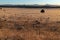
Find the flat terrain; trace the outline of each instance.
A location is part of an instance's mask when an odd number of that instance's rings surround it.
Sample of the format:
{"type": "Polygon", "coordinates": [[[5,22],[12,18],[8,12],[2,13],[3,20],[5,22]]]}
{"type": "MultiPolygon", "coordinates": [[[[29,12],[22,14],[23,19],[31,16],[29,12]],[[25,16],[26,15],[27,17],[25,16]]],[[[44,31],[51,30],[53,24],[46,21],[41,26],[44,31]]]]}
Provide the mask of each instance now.
{"type": "Polygon", "coordinates": [[[0,8],[0,40],[60,40],[60,8],[47,8],[49,9],[44,8],[45,12],[43,13],[41,13],[41,10],[42,8],[37,9],[39,8],[0,8]]]}

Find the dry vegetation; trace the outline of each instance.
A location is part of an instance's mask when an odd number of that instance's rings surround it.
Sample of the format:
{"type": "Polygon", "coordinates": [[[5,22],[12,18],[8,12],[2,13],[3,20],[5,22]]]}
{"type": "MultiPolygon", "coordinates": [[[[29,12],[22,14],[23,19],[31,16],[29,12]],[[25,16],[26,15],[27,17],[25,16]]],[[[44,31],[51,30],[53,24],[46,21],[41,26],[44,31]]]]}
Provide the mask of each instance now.
{"type": "Polygon", "coordinates": [[[24,8],[0,8],[0,40],[60,40],[60,21],[56,20],[56,18],[57,17],[56,14],[58,12],[57,16],[60,13],[59,11],[60,9],[45,9],[47,11],[43,14],[40,13],[40,9],[24,9],[24,8]],[[52,12],[54,15],[52,15],[52,12]],[[48,11],[47,10],[48,10],[48,11]],[[53,11],[52,10],[53,10],[53,11]],[[51,13],[51,14],[50,14],[51,13]],[[55,13],[55,14],[54,13],[55,13]],[[54,16],[54,17],[53,17],[54,16]],[[54,20],[54,21],[53,21],[54,20]]]}

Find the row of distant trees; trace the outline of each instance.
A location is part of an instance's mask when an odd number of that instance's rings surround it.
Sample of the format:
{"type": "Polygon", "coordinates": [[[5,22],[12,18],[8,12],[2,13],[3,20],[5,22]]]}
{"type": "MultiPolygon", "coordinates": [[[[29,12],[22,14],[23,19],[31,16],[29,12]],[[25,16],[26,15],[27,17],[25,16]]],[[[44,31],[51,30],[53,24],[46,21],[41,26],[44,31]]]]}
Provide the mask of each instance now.
{"type": "Polygon", "coordinates": [[[51,5],[47,6],[49,5],[42,5],[44,6],[40,5],[0,5],[0,7],[12,7],[23,8],[60,8],[60,6],[55,6],[51,5]]]}

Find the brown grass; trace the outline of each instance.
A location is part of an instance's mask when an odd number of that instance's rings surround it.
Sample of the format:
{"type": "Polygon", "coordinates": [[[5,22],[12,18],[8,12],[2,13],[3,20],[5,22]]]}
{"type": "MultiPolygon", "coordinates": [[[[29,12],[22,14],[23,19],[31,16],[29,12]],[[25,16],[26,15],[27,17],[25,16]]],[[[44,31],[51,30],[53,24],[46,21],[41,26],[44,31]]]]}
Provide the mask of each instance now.
{"type": "Polygon", "coordinates": [[[41,9],[26,9],[26,8],[2,8],[2,9],[0,9],[0,40],[60,40],[60,20],[58,15],[60,15],[59,13],[60,13],[60,11],[59,11],[60,9],[45,9],[45,13],[43,14],[40,13],[40,11],[41,9]],[[57,20],[58,17],[58,20],[57,20]],[[57,14],[57,16],[56,15],[57,14]],[[57,14],[58,13],[58,14],[57,14]],[[57,18],[56,17],[57,17],[57,18]]]}

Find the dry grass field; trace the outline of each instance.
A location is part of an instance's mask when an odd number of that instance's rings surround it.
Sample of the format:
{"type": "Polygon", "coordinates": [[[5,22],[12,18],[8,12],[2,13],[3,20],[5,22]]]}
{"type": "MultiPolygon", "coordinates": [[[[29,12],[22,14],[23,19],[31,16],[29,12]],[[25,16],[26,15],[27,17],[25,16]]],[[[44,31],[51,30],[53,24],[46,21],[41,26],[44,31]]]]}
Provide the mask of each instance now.
{"type": "Polygon", "coordinates": [[[41,8],[0,8],[0,40],[60,40],[60,8],[56,8],[46,9],[45,7],[44,11],[45,9],[45,13],[41,13],[40,10],[41,12],[41,8]]]}

